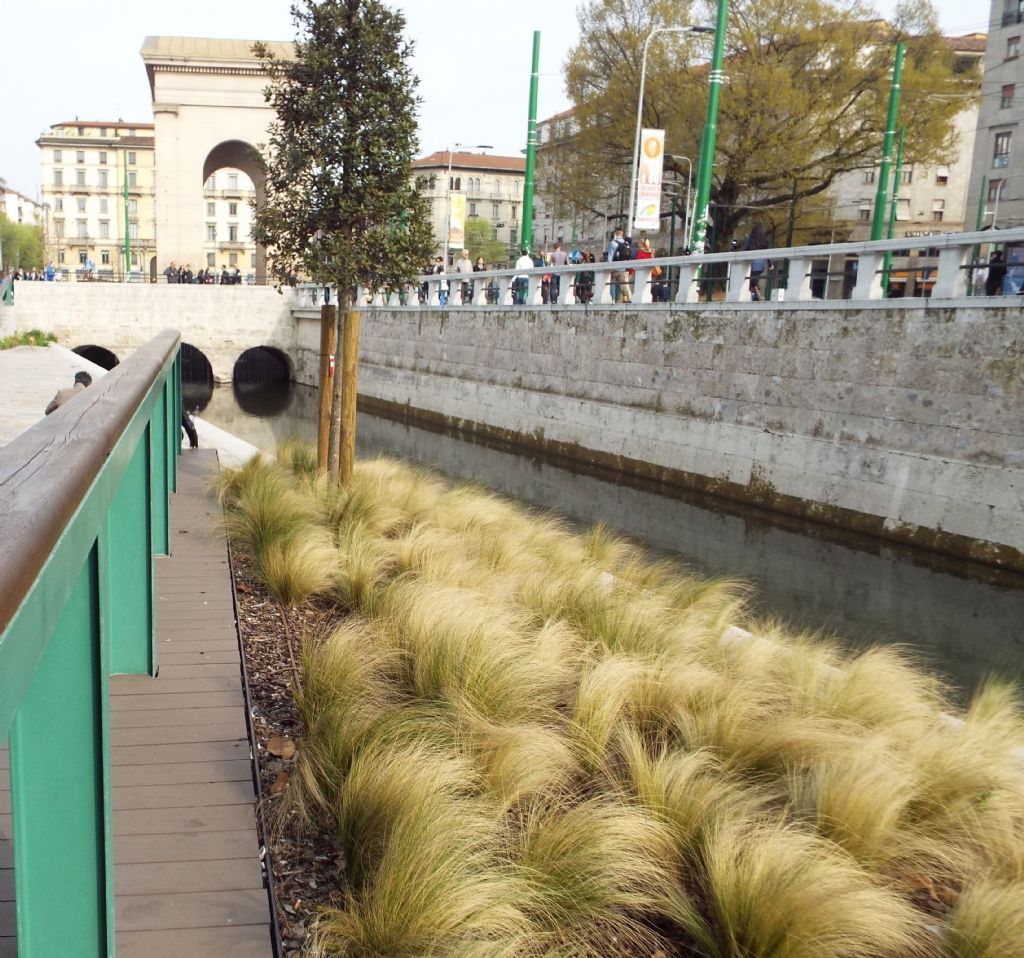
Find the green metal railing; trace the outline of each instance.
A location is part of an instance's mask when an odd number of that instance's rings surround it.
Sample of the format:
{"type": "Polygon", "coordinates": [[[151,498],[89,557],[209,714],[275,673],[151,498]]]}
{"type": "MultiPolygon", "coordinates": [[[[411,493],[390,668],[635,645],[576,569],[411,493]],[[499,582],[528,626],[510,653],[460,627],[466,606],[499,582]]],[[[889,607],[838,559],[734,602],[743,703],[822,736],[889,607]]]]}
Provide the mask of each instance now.
{"type": "Polygon", "coordinates": [[[176,457],[180,442],[180,336],[167,329],[74,399],[0,450],[0,739],[9,734],[18,955],[38,958],[111,956],[115,955],[108,680],[113,673],[156,674],[154,555],[169,551],[168,499],[176,484],[176,457]]]}
{"type": "Polygon", "coordinates": [[[7,305],[12,305],[14,301],[14,283],[13,278],[9,277],[0,281],[0,303],[7,305]]]}

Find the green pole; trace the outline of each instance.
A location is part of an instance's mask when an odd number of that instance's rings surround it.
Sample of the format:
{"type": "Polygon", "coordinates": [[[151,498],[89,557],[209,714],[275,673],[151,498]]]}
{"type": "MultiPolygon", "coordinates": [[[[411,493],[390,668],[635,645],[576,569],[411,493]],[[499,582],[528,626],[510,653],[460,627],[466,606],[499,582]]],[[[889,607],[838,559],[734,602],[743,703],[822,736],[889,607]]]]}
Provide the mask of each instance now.
{"type": "MultiPolygon", "coordinates": [[[[987,176],[983,175],[981,181],[975,229],[976,232],[981,230],[984,222],[986,200],[987,176]]],[[[968,291],[968,296],[974,295],[974,271],[973,266],[977,261],[980,251],[980,246],[976,243],[972,248],[972,254],[971,258],[972,268],[969,272],[968,291]]]]}
{"type": "Polygon", "coordinates": [[[674,253],[675,226],[677,203],[677,197],[673,194],[671,198],[670,236],[670,244],[669,255],[673,257],[674,253]]]}
{"type": "Polygon", "coordinates": [[[880,240],[883,234],[887,201],[888,178],[892,159],[893,144],[895,137],[895,127],[899,104],[901,75],[905,51],[904,42],[898,42],[896,50],[883,146],[883,155],[881,160],[871,232],[871,240],[880,240]]]}
{"type": "Polygon", "coordinates": [[[533,38],[532,67],[530,86],[529,111],[523,209],[523,224],[522,247],[528,249],[532,248],[532,226],[535,184],[534,183],[535,157],[537,138],[537,105],[539,70],[540,31],[534,31],[533,38]]]}
{"type": "Polygon", "coordinates": [[[124,210],[124,244],[125,266],[125,281],[127,282],[130,277],[130,250],[129,227],[129,207],[128,184],[128,158],[127,151],[124,151],[124,169],[123,188],[124,210]]]}
{"type": "MultiPolygon", "coordinates": [[[[901,125],[897,153],[897,158],[893,175],[891,200],[886,238],[890,239],[894,238],[896,221],[898,209],[898,196],[903,158],[905,127],[901,125]]],[[[887,251],[884,256],[882,286],[884,296],[888,298],[888,291],[892,257],[892,251],[887,251]]]]}
{"type": "Polygon", "coordinates": [[[694,208],[696,212],[692,229],[691,250],[695,253],[703,253],[707,229],[707,219],[716,136],[719,95],[723,79],[723,64],[728,12],[728,0],[718,0],[714,48],[709,76],[709,89],[706,120],[701,142],[694,208]]]}

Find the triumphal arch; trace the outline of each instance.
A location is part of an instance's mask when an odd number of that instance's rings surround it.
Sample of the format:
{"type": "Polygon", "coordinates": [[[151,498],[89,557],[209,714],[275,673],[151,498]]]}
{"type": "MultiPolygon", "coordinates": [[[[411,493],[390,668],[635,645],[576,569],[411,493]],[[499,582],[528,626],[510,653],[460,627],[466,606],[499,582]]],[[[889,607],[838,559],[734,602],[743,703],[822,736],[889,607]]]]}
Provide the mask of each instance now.
{"type": "MultiPolygon", "coordinates": [[[[254,183],[257,203],[262,200],[265,178],[257,146],[267,142],[274,113],[263,97],[269,78],[252,51],[253,41],[180,37],[147,37],[141,50],[151,90],[155,129],[155,210],[159,272],[170,263],[198,262],[204,237],[203,186],[209,176],[224,166],[242,170],[254,183]]],[[[266,44],[276,56],[285,59],[295,57],[292,42],[271,41],[266,44]]],[[[257,246],[255,275],[260,283],[266,275],[265,251],[257,246]]]]}

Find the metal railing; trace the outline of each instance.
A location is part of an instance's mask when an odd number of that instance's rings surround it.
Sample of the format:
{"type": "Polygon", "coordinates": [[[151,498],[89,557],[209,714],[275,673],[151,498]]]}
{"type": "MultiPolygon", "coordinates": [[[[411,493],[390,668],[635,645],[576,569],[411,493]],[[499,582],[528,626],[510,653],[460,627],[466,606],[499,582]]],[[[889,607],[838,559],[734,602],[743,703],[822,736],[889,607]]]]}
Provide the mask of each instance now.
{"type": "Polygon", "coordinates": [[[0,739],[9,734],[18,954],[55,958],[73,953],[88,958],[114,955],[114,892],[108,679],[113,673],[156,674],[154,555],[169,551],[168,494],[175,488],[180,429],[179,333],[167,329],[91,386],[0,450],[0,696],[0,739]]]}
{"type": "Polygon", "coordinates": [[[6,277],[0,281],[0,303],[7,305],[12,305],[14,301],[14,282],[13,277],[6,277]]]}
{"type": "MultiPolygon", "coordinates": [[[[977,274],[988,265],[978,258],[980,246],[1024,244],[1024,226],[1011,229],[883,240],[612,262],[537,267],[529,270],[504,269],[478,272],[423,275],[405,289],[386,291],[358,290],[357,302],[363,307],[437,308],[446,304],[502,308],[515,305],[560,307],[611,306],[624,301],[623,290],[628,290],[630,306],[692,305],[710,302],[736,304],[752,302],[751,266],[759,260],[770,264],[757,284],[760,294],[774,305],[804,303],[825,299],[838,303],[885,300],[884,280],[893,288],[913,286],[916,295],[902,295],[894,304],[924,299],[943,300],[978,294],[977,274]],[[909,247],[937,250],[933,265],[912,260],[904,265],[898,254],[909,247]],[[660,277],[652,275],[656,266],[662,270],[660,277]],[[556,292],[550,280],[558,276],[556,292]]],[[[299,284],[296,295],[296,309],[315,308],[323,298],[322,285],[299,284]]],[[[1024,284],[1024,263],[1009,262],[1010,271],[1018,271],[1024,284]]]]}

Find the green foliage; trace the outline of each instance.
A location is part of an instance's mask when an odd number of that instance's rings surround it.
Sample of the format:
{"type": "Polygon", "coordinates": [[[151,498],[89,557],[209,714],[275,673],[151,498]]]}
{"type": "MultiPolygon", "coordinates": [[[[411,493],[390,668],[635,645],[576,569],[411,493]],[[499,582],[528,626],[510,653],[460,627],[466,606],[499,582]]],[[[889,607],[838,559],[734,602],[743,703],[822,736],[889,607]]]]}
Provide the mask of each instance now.
{"type": "Polygon", "coordinates": [[[273,80],[265,95],[276,114],[264,152],[267,170],[265,199],[255,212],[253,237],[270,252],[273,273],[280,284],[293,283],[298,275],[336,282],[342,307],[348,306],[354,285],[395,288],[413,280],[433,249],[426,204],[414,183],[411,164],[417,148],[416,79],[410,68],[412,44],[403,39],[404,17],[377,0],[301,0],[292,8],[297,34],[295,60],[277,60],[262,43],[254,46],[273,80]]]}
{"type": "Polygon", "coordinates": [[[896,649],[847,652],[836,644],[745,617],[736,583],[702,581],[657,562],[600,528],[585,536],[471,486],[448,488],[438,479],[389,460],[360,461],[346,490],[310,474],[308,452],[291,444],[277,463],[258,459],[224,476],[218,487],[240,546],[251,549],[279,598],[294,601],[313,588],[321,613],[333,598],[337,618],[322,636],[305,641],[298,703],[305,729],[278,821],[335,831],[347,864],[332,905],[319,915],[313,953],[361,958],[577,958],[657,952],[717,958],[989,958],[1024,955],[1024,717],[1018,689],[990,682],[960,711],[942,684],[896,649]]]}
{"type": "Polygon", "coordinates": [[[22,333],[0,338],[0,350],[13,348],[21,346],[29,346],[46,345],[51,342],[56,342],[57,338],[53,333],[40,331],[38,328],[22,333]]]}
{"type": "Polygon", "coordinates": [[[485,264],[489,267],[495,264],[500,266],[507,264],[509,257],[508,249],[505,244],[491,238],[491,228],[488,222],[478,219],[466,219],[465,228],[465,248],[469,250],[471,258],[474,262],[481,255],[484,259],[485,264]]]}
{"type": "MultiPolygon", "coordinates": [[[[899,122],[906,125],[906,162],[950,162],[955,144],[952,119],[978,91],[978,66],[957,58],[938,33],[934,9],[927,0],[901,5],[891,26],[884,23],[868,3],[853,0],[731,0],[724,70],[728,78],[721,93],[711,202],[716,206],[718,245],[726,244],[741,222],[755,217],[783,229],[791,203],[804,201],[806,224],[797,222],[798,239],[825,226],[814,210],[837,175],[876,164],[880,158],[895,46],[900,39],[907,42],[899,122]]],[[[579,7],[580,41],[566,63],[566,83],[581,131],[546,148],[542,179],[545,190],[566,199],[570,207],[605,212],[608,193],[628,184],[644,40],[654,26],[715,23],[715,2],[705,0],[683,5],[665,0],[591,0],[579,7]]],[[[666,152],[698,159],[707,102],[710,39],[663,32],[650,43],[642,122],[666,130],[666,152]]],[[[666,155],[666,169],[686,176],[686,163],[666,155]]]]}
{"type": "Polygon", "coordinates": [[[0,212],[0,245],[2,245],[2,267],[5,272],[18,267],[31,268],[45,267],[43,229],[38,226],[12,222],[4,213],[0,212]]]}

